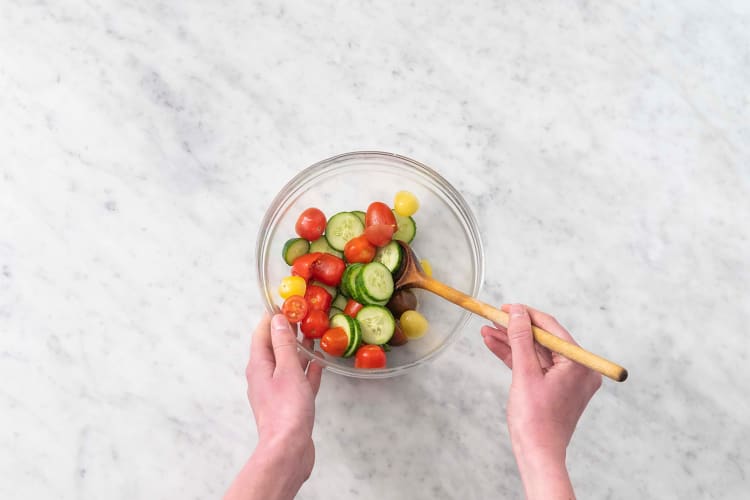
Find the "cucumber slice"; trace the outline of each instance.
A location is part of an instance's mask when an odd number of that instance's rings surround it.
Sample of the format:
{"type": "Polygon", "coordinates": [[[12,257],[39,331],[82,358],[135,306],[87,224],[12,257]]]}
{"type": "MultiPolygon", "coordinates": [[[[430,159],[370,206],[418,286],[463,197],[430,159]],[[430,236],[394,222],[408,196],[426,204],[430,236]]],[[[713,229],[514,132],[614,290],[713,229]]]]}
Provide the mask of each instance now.
{"type": "Polygon", "coordinates": [[[331,307],[341,309],[342,313],[346,306],[347,302],[348,302],[346,298],[343,294],[339,294],[332,303],[331,307]]]}
{"type": "Polygon", "coordinates": [[[355,278],[355,293],[365,299],[365,304],[379,303],[383,301],[388,301],[392,295],[394,290],[394,284],[391,272],[386,266],[378,262],[372,262],[365,265],[355,278]]]}
{"type": "Polygon", "coordinates": [[[330,325],[332,328],[341,327],[346,333],[349,341],[347,348],[342,357],[351,357],[356,351],[362,342],[362,333],[359,322],[342,313],[333,316],[330,320],[330,325]]]}
{"type": "Polygon", "coordinates": [[[400,268],[403,257],[403,250],[401,246],[393,240],[391,242],[377,250],[374,259],[375,262],[379,262],[389,269],[391,273],[395,273],[400,268]]]}
{"type": "Polygon", "coordinates": [[[340,286],[340,290],[343,295],[350,297],[352,296],[352,292],[349,288],[349,277],[352,272],[357,268],[362,266],[364,264],[356,263],[347,266],[342,276],[340,286]]]}
{"type": "Polygon", "coordinates": [[[310,249],[310,245],[308,241],[302,238],[292,238],[285,243],[283,247],[282,254],[283,258],[287,265],[292,265],[297,258],[307,253],[310,249]]]}
{"type": "Polygon", "coordinates": [[[393,234],[393,239],[403,241],[409,244],[414,239],[416,232],[416,224],[413,218],[410,216],[403,217],[394,211],[393,212],[397,222],[398,230],[393,234]]]}
{"type": "Polygon", "coordinates": [[[335,307],[331,307],[329,313],[329,319],[336,315],[337,314],[343,314],[343,312],[342,310],[335,307]]]}
{"type": "Polygon", "coordinates": [[[362,211],[352,211],[351,213],[358,217],[364,226],[365,222],[366,213],[362,211]]]}
{"type": "Polygon", "coordinates": [[[364,306],[358,313],[356,317],[357,321],[360,325],[361,329],[362,340],[366,343],[380,345],[387,343],[393,335],[395,330],[395,319],[387,308],[380,306],[364,306]]]}
{"type": "Polygon", "coordinates": [[[309,284],[314,285],[320,287],[324,289],[328,292],[332,299],[333,300],[337,297],[338,293],[337,288],[332,286],[327,285],[318,281],[313,281],[309,284]]]}
{"type": "Polygon", "coordinates": [[[326,227],[325,233],[325,237],[331,247],[336,250],[343,251],[346,244],[349,240],[362,234],[365,228],[364,225],[357,216],[349,212],[340,212],[330,218],[326,227]]]}
{"type": "Polygon", "coordinates": [[[327,253],[338,257],[343,259],[343,253],[331,247],[325,237],[321,235],[321,237],[311,243],[310,242],[309,251],[311,253],[316,252],[327,253]]]}
{"type": "MultiPolygon", "coordinates": [[[[358,263],[352,265],[347,268],[346,282],[345,283],[346,290],[351,298],[352,298],[356,301],[361,303],[361,298],[358,290],[356,287],[356,283],[357,277],[361,271],[365,264],[358,263]]],[[[342,282],[343,284],[343,277],[342,282]]]]}

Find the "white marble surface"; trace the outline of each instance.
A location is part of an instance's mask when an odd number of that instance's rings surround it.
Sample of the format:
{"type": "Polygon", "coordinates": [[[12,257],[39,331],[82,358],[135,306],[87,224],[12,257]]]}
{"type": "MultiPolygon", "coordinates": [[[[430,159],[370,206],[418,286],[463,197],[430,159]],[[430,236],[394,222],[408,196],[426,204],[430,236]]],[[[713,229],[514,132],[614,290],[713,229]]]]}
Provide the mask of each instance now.
{"type": "MultiPolygon", "coordinates": [[[[122,2],[9,0],[0,10],[0,499],[218,498],[257,438],[244,392],[243,372],[250,332],[262,309],[253,267],[255,236],[265,207],[285,181],[309,164],[337,153],[367,148],[399,152],[434,166],[461,190],[479,218],[488,260],[484,300],[529,302],[556,314],[584,345],[626,364],[632,376],[625,384],[605,383],[582,420],[569,452],[569,464],[580,498],[740,498],[750,487],[750,403],[747,398],[748,368],[750,189],[750,7],[746,1],[639,2],[410,2],[393,9],[382,2],[122,2]]],[[[316,469],[298,497],[305,499],[519,498],[521,491],[502,413],[510,375],[483,347],[476,319],[451,351],[430,366],[393,381],[365,382],[328,374],[318,400],[316,469]]]]}

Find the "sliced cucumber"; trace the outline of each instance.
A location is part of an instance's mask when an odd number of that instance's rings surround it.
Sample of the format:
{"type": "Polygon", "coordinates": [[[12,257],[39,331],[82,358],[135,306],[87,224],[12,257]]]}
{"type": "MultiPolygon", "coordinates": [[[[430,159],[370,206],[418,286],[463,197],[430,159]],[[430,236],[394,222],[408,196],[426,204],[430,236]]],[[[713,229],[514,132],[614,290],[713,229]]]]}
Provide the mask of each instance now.
{"type": "Polygon", "coordinates": [[[365,224],[366,213],[362,211],[352,211],[351,213],[355,215],[359,218],[363,225],[365,224]]]}
{"type": "Polygon", "coordinates": [[[336,315],[337,314],[343,314],[343,312],[342,310],[335,307],[331,307],[329,313],[329,319],[336,315]]]}
{"type": "Polygon", "coordinates": [[[358,291],[356,288],[356,280],[364,265],[365,264],[358,263],[350,265],[345,272],[344,276],[342,278],[342,288],[344,288],[350,297],[354,299],[355,301],[360,302],[359,298],[360,298],[358,291]],[[344,282],[344,277],[346,279],[344,282]]]}
{"type": "Polygon", "coordinates": [[[330,218],[326,227],[325,233],[325,237],[332,248],[339,251],[343,251],[346,244],[349,240],[363,234],[365,228],[364,223],[360,221],[359,217],[349,212],[340,212],[330,218]]]}
{"type": "Polygon", "coordinates": [[[302,238],[292,238],[285,243],[283,247],[282,254],[283,258],[287,265],[292,265],[297,258],[307,253],[310,249],[310,245],[308,241],[302,238]]]}
{"type": "Polygon", "coordinates": [[[340,327],[346,332],[348,339],[348,345],[342,357],[350,357],[355,353],[362,341],[362,333],[359,322],[348,316],[342,313],[340,313],[333,316],[330,320],[330,326],[333,328],[340,327]]]}
{"type": "Polygon", "coordinates": [[[310,242],[309,251],[311,253],[316,252],[327,253],[338,257],[343,259],[343,253],[331,247],[325,237],[321,235],[321,237],[311,243],[310,242]]]}
{"type": "Polygon", "coordinates": [[[393,212],[397,222],[398,230],[393,235],[393,239],[403,241],[409,244],[414,239],[416,232],[416,224],[413,218],[410,216],[403,217],[394,211],[393,212]]]}
{"type": "Polygon", "coordinates": [[[309,284],[314,285],[320,287],[326,290],[331,296],[332,300],[336,298],[338,294],[337,288],[332,286],[327,285],[318,281],[313,281],[309,284]]]}
{"type": "Polygon", "coordinates": [[[378,262],[372,262],[362,267],[362,269],[355,277],[355,294],[366,300],[363,303],[367,304],[378,303],[389,300],[393,293],[394,289],[394,284],[391,272],[386,266],[378,262]]]}
{"type": "Polygon", "coordinates": [[[357,268],[362,266],[364,264],[356,263],[346,267],[341,279],[340,288],[341,293],[346,296],[351,297],[352,293],[348,286],[349,282],[349,277],[352,272],[357,268]]]}
{"type": "Polygon", "coordinates": [[[346,307],[347,301],[346,297],[342,294],[338,294],[340,295],[336,296],[331,306],[340,309],[342,312],[346,307]]]}
{"type": "Polygon", "coordinates": [[[385,307],[379,306],[364,306],[358,313],[356,317],[357,321],[360,325],[361,329],[362,340],[366,343],[380,345],[387,343],[393,335],[395,330],[395,320],[391,313],[385,307]]]}
{"type": "Polygon", "coordinates": [[[400,268],[403,257],[403,248],[396,242],[391,240],[391,242],[377,250],[374,259],[375,262],[379,262],[389,269],[391,273],[395,273],[400,268]]]}

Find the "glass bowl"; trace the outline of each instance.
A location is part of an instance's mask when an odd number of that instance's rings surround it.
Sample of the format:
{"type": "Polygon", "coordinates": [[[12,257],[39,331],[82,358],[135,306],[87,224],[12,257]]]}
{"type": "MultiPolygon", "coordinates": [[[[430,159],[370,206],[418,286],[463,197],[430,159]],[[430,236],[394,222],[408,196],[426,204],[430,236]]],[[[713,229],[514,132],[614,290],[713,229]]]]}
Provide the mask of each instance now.
{"type": "MultiPolygon", "coordinates": [[[[260,226],[256,251],[258,282],[268,310],[272,314],[278,311],[283,301],[276,292],[281,279],[290,274],[290,268],[282,258],[282,247],[289,238],[296,237],[294,226],[299,215],[305,208],[318,207],[329,217],[340,211],[366,210],[371,202],[379,200],[391,206],[396,191],[405,190],[415,193],[421,204],[414,218],[418,229],[411,246],[420,259],[427,259],[432,266],[434,278],[473,296],[478,296],[483,279],[484,258],[477,223],[465,200],[455,188],[434,170],[414,160],[395,154],[380,152],[352,152],[326,159],[303,170],[287,183],[271,203],[260,226]]],[[[354,369],[353,358],[337,358],[324,354],[323,363],[329,371],[360,378],[385,378],[401,374],[434,358],[456,340],[469,318],[470,313],[447,301],[426,291],[414,289],[419,301],[418,310],[429,320],[430,328],[422,338],[409,341],[406,345],[390,348],[386,369],[354,369]]],[[[312,358],[314,352],[302,345],[302,334],[298,338],[300,351],[312,358]]]]}

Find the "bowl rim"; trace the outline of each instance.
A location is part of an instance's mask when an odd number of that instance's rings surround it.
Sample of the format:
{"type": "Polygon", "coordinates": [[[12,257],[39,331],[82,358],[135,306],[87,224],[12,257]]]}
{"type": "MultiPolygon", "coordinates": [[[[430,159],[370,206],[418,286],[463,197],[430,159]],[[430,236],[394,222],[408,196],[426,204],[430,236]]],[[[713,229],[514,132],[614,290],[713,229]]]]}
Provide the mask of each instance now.
{"type": "MultiPolygon", "coordinates": [[[[272,293],[265,284],[266,272],[262,259],[264,248],[270,245],[270,231],[266,231],[278,216],[286,200],[314,175],[345,160],[360,158],[364,156],[377,157],[398,161],[415,169],[439,185],[443,194],[449,198],[459,213],[463,224],[468,229],[469,237],[474,244],[472,249],[475,262],[472,290],[466,293],[475,297],[479,295],[484,281],[484,251],[476,219],[467,202],[457,189],[436,171],[424,164],[406,156],[389,152],[364,150],[339,154],[317,162],[301,170],[284,185],[269,205],[259,226],[255,254],[257,283],[267,311],[272,316],[280,311],[271,298],[272,293]]],[[[345,369],[336,364],[317,356],[298,340],[298,349],[307,357],[321,363],[327,370],[350,377],[365,379],[373,379],[388,378],[403,374],[416,367],[434,360],[459,338],[471,317],[471,312],[464,310],[453,334],[449,335],[444,342],[423,356],[409,363],[400,366],[380,369],[356,370],[345,369]]]]}

